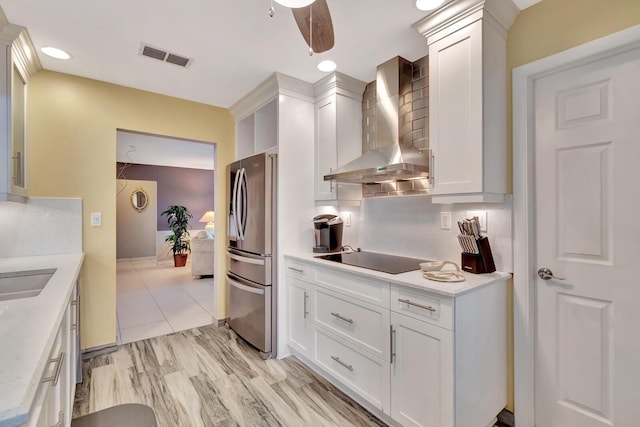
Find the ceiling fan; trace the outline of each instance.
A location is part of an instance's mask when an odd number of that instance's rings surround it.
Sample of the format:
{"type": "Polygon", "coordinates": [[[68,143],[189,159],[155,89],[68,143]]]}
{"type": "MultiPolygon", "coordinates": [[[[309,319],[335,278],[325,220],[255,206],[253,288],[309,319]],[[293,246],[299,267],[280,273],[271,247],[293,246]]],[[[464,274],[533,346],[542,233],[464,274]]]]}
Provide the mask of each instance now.
{"type": "MultiPolygon", "coordinates": [[[[333,26],[328,6],[326,0],[274,0],[278,3],[291,8],[295,20],[300,31],[308,46],[310,47],[309,54],[320,53],[330,50],[334,45],[334,35],[333,26]]],[[[269,13],[272,17],[273,9],[271,8],[269,13]]]]}

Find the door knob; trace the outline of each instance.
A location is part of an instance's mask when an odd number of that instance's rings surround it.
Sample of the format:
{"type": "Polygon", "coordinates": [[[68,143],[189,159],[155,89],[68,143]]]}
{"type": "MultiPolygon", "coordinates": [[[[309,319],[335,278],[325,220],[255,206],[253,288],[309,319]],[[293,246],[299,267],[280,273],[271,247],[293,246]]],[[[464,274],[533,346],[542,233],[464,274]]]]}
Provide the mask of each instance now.
{"type": "Polygon", "coordinates": [[[537,272],[538,276],[543,280],[550,280],[551,278],[559,280],[566,280],[566,278],[558,277],[553,275],[553,273],[549,268],[543,267],[544,268],[540,268],[537,272]]]}

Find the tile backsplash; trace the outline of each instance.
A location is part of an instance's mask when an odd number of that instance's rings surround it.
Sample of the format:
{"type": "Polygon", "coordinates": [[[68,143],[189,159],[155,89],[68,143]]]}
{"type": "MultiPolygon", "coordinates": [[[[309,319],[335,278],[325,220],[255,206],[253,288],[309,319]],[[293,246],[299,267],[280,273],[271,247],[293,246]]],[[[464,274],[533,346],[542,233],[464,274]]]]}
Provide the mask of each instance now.
{"type": "Polygon", "coordinates": [[[512,195],[507,195],[504,204],[462,204],[448,205],[432,204],[430,196],[389,197],[364,199],[358,213],[357,244],[365,250],[433,260],[451,260],[460,265],[460,249],[456,237],[459,233],[457,221],[464,219],[467,211],[480,210],[487,212],[487,232],[482,234],[488,236],[496,266],[499,271],[513,272],[512,237],[512,195]],[[451,212],[452,226],[450,230],[440,230],[440,212],[451,212]]]}
{"type": "Polygon", "coordinates": [[[29,198],[26,204],[10,202],[0,202],[0,257],[10,257],[31,256],[82,252],[82,200],[78,198],[29,198]]]}

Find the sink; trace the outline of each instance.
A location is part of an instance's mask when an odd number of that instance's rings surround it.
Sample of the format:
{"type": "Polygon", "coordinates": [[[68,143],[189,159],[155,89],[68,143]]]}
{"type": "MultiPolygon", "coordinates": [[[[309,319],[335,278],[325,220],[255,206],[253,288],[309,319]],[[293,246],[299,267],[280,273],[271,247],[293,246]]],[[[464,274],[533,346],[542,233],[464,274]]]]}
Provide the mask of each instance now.
{"type": "Polygon", "coordinates": [[[53,269],[44,269],[10,272],[0,273],[0,301],[17,299],[22,298],[34,297],[38,295],[46,285],[56,270],[54,267],[53,269]]]}

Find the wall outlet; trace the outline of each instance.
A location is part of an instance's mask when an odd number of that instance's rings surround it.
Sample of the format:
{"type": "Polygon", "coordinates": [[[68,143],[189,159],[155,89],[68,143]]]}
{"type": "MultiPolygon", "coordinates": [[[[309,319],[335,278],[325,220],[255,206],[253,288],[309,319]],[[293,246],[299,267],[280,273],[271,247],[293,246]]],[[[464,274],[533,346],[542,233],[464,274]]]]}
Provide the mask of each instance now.
{"type": "Polygon", "coordinates": [[[343,212],[341,215],[343,219],[345,228],[346,227],[351,227],[351,212],[343,212]]]}
{"type": "Polygon", "coordinates": [[[451,212],[441,212],[440,215],[440,227],[441,229],[450,230],[451,228],[451,212]]]}
{"type": "Polygon", "coordinates": [[[480,228],[481,228],[481,232],[487,232],[487,211],[466,211],[466,219],[470,219],[476,216],[479,218],[480,228]]]}
{"type": "Polygon", "coordinates": [[[99,227],[102,225],[101,222],[101,212],[92,212],[91,215],[91,226],[94,227],[99,227]]]}

